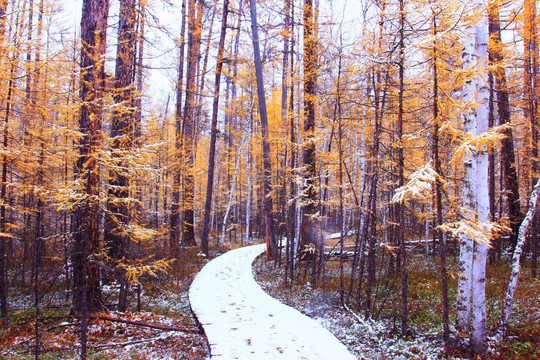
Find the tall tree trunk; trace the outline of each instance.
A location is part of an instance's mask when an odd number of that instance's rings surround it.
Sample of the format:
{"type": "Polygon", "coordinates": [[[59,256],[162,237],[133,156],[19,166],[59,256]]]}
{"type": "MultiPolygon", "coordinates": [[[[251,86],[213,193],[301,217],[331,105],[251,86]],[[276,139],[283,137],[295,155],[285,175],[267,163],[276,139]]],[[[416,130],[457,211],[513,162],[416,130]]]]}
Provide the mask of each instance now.
{"type": "MultiPolygon", "coordinates": [[[[0,236],[0,315],[3,319],[7,316],[8,307],[7,300],[8,289],[7,274],[7,237],[3,236],[0,236]]],[[[7,187],[7,161],[5,153],[2,156],[2,168],[0,192],[0,197],[1,201],[0,208],[0,232],[5,233],[7,227],[6,220],[6,196],[5,198],[7,187]]],[[[0,43],[2,56],[6,53],[4,41],[5,36],[6,14],[8,4],[8,0],[0,0],[0,43]]],[[[8,84],[8,96],[5,105],[5,113],[2,145],[4,150],[7,150],[8,142],[8,134],[9,114],[10,104],[9,95],[11,88],[11,81],[8,84]]]]}
{"type": "MultiPolygon", "coordinates": [[[[318,195],[318,186],[316,166],[315,112],[316,90],[316,60],[315,45],[313,0],[304,0],[303,9],[303,22],[304,58],[303,62],[304,70],[304,126],[305,142],[303,152],[304,177],[305,187],[303,190],[304,213],[301,228],[302,233],[301,244],[305,246],[312,243],[315,247],[322,257],[323,242],[319,235],[317,212],[318,203],[317,199],[318,195]]],[[[316,261],[317,257],[315,255],[312,259],[312,280],[315,280],[316,261]]]]}
{"type": "Polygon", "coordinates": [[[79,120],[79,128],[82,135],[78,145],[78,157],[75,166],[75,175],[80,184],[84,198],[72,214],[73,249],[72,253],[73,275],[73,308],[76,313],[92,313],[101,311],[103,307],[100,285],[100,268],[95,256],[101,252],[99,237],[99,226],[101,214],[99,200],[99,191],[100,179],[98,158],[101,147],[101,126],[102,112],[100,103],[104,87],[104,61],[109,4],[108,0],[83,0],[81,27],[82,50],[81,55],[81,112],[79,120]]]}
{"type": "Polygon", "coordinates": [[[271,178],[272,174],[270,154],[270,149],[268,125],[268,119],[266,105],[263,76],[262,71],[262,63],[260,53],[258,30],[256,7],[255,0],[250,0],[252,36],[256,77],[258,101],[259,101],[259,111],[261,124],[263,163],[263,208],[265,224],[265,232],[267,248],[267,259],[277,259],[277,245],[274,233],[274,229],[272,209],[272,200],[270,196],[271,190],[271,178]]]}
{"type": "Polygon", "coordinates": [[[180,47],[180,53],[178,71],[178,78],[176,86],[176,92],[177,98],[175,116],[175,157],[173,171],[173,186],[171,208],[170,228],[169,237],[169,251],[171,257],[177,259],[176,263],[177,265],[179,254],[180,230],[180,190],[182,174],[181,173],[182,170],[180,165],[182,154],[183,125],[182,106],[183,83],[184,73],[184,65],[186,17],[186,0],[182,0],[180,47]]]}
{"type": "MultiPolygon", "coordinates": [[[[404,50],[405,48],[404,43],[405,37],[404,33],[405,21],[405,17],[404,0],[399,0],[400,11],[399,46],[399,82],[398,105],[398,110],[397,133],[399,146],[397,147],[398,173],[398,187],[404,186],[404,160],[403,137],[404,87],[404,69],[405,65],[404,50]]],[[[400,259],[401,287],[401,333],[404,338],[407,334],[408,327],[407,280],[407,268],[406,253],[404,235],[405,222],[404,217],[404,207],[402,203],[395,203],[398,228],[397,227],[400,259]]]]}
{"type": "Polygon", "coordinates": [[[133,146],[134,134],[134,119],[133,76],[135,60],[135,52],[131,50],[135,48],[137,40],[135,31],[136,23],[136,0],[120,0],[118,40],[115,74],[115,88],[114,101],[116,106],[113,114],[111,128],[113,165],[110,170],[110,186],[108,190],[108,196],[107,211],[105,219],[105,228],[104,241],[115,267],[115,276],[119,279],[120,287],[118,310],[125,311],[127,303],[127,294],[128,286],[125,271],[119,264],[127,255],[126,251],[130,240],[126,230],[129,223],[129,211],[128,204],[130,180],[125,160],[133,146]]]}
{"type": "Polygon", "coordinates": [[[188,17],[189,21],[188,44],[188,56],[186,84],[186,93],[184,110],[183,129],[183,138],[184,184],[183,219],[183,244],[190,246],[196,245],[195,236],[194,201],[195,191],[194,171],[195,151],[195,114],[197,98],[196,94],[197,90],[196,85],[197,71],[201,45],[202,18],[203,8],[203,4],[202,0],[188,0],[188,17]]]}
{"type": "MultiPolygon", "coordinates": [[[[540,74],[538,68],[538,41],[537,16],[536,1],[532,0],[524,0],[524,17],[525,21],[524,42],[524,54],[525,62],[524,66],[525,106],[525,116],[529,121],[529,129],[530,133],[529,148],[530,170],[529,176],[530,180],[530,184],[534,184],[538,178],[539,174],[539,154],[538,150],[539,142],[539,127],[540,107],[538,97],[540,94],[540,74]]],[[[533,243],[533,250],[538,249],[538,238],[537,231],[531,231],[530,241],[533,243]]],[[[534,250],[532,263],[534,276],[536,274],[536,262],[537,254],[534,250]]],[[[533,220],[533,227],[538,228],[538,219],[540,215],[536,214],[533,220]]]]}
{"type": "MultiPolygon", "coordinates": [[[[494,44],[489,50],[490,61],[494,66],[493,77],[495,81],[495,90],[497,98],[497,109],[500,125],[510,124],[510,108],[506,77],[506,73],[503,61],[501,33],[501,28],[499,16],[499,0],[494,0],[489,2],[488,13],[490,44],[494,44]]],[[[501,175],[505,189],[500,189],[506,193],[506,207],[509,214],[510,222],[512,230],[511,239],[512,246],[515,246],[517,241],[517,234],[522,217],[521,213],[519,191],[519,184],[515,159],[512,128],[508,126],[504,131],[505,137],[502,141],[502,145],[500,154],[501,158],[501,175]]]]}
{"type": "Polygon", "coordinates": [[[342,69],[343,53],[342,55],[343,43],[342,36],[340,36],[340,41],[337,82],[336,89],[336,96],[334,110],[334,122],[338,122],[338,172],[339,200],[338,221],[340,234],[339,237],[339,260],[340,280],[339,285],[340,301],[342,305],[345,305],[345,293],[344,284],[345,280],[344,269],[344,219],[344,206],[343,183],[343,133],[341,99],[341,83],[342,69]]]}
{"type": "Polygon", "coordinates": [[[441,281],[443,312],[443,337],[445,348],[445,354],[448,355],[450,343],[449,311],[448,292],[448,283],[447,278],[446,259],[447,247],[446,240],[439,227],[443,224],[442,207],[442,174],[439,141],[439,132],[440,128],[439,109],[438,60],[438,46],[437,41],[438,31],[437,18],[435,13],[433,13],[432,25],[432,29],[434,37],[433,54],[433,123],[432,146],[432,154],[434,167],[437,177],[435,184],[435,220],[433,228],[434,243],[438,242],[439,246],[441,281]]]}
{"type": "Polygon", "coordinates": [[[221,76],[223,65],[223,57],[227,24],[228,10],[229,0],[224,0],[222,21],[220,37],[218,49],[217,62],[215,74],[214,94],[211,127],[211,133],[209,153],[207,185],[203,231],[200,246],[203,253],[208,255],[208,239],[210,227],[210,221],[214,183],[215,152],[216,146],[218,113],[220,90],[221,76]]]}
{"type": "MultiPolygon", "coordinates": [[[[467,333],[470,325],[470,346],[473,353],[484,356],[486,349],[485,271],[488,248],[488,244],[478,240],[462,233],[460,249],[460,276],[458,282],[458,292],[456,322],[458,334],[467,333]]],[[[473,135],[480,135],[488,131],[488,90],[484,81],[487,70],[487,19],[481,15],[474,24],[467,25],[463,53],[463,68],[468,71],[472,71],[474,75],[466,80],[463,98],[466,104],[472,103],[476,106],[475,111],[466,111],[464,115],[464,127],[466,132],[473,135]]],[[[465,180],[463,196],[464,201],[463,206],[467,222],[478,223],[482,227],[489,219],[488,168],[487,149],[483,148],[476,151],[465,159],[465,180]],[[472,214],[477,214],[477,218],[472,214]]],[[[479,0],[473,3],[473,10],[481,14],[483,2],[479,0]]]]}

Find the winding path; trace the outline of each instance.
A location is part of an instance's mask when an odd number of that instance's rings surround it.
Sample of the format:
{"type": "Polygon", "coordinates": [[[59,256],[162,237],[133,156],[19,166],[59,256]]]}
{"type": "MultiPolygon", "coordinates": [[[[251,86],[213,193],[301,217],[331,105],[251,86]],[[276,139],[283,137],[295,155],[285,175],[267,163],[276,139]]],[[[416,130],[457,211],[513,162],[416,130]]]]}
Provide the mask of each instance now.
{"type": "Polygon", "coordinates": [[[211,356],[222,359],[238,359],[253,360],[276,359],[343,360],[355,359],[339,341],[318,322],[283,304],[266,294],[253,278],[251,265],[255,258],[265,250],[265,244],[259,244],[230,251],[209,262],[196,277],[191,286],[189,296],[192,309],[205,330],[210,346],[211,356]]]}

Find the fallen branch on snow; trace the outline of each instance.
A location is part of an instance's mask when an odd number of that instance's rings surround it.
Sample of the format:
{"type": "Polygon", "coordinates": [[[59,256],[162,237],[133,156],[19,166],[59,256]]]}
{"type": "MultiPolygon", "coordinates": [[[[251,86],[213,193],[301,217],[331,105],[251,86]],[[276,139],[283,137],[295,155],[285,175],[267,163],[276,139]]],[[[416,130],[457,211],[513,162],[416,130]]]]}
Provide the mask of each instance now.
{"type": "Polygon", "coordinates": [[[155,324],[151,324],[135,321],[126,320],[117,318],[113,318],[105,316],[88,316],[89,319],[96,319],[108,321],[115,322],[123,323],[131,325],[140,326],[156,329],[167,331],[175,331],[191,333],[200,333],[200,329],[181,328],[172,326],[168,326],[155,324]]]}
{"type": "MultiPolygon", "coordinates": [[[[201,332],[199,329],[191,328],[183,328],[171,326],[162,325],[158,324],[152,324],[136,321],[127,320],[123,319],[110,317],[101,315],[89,315],[86,319],[101,320],[115,322],[123,323],[131,325],[151,328],[166,331],[174,331],[199,334],[201,332]]],[[[62,316],[58,317],[48,317],[50,318],[75,319],[79,319],[83,316],[62,316]]]]}

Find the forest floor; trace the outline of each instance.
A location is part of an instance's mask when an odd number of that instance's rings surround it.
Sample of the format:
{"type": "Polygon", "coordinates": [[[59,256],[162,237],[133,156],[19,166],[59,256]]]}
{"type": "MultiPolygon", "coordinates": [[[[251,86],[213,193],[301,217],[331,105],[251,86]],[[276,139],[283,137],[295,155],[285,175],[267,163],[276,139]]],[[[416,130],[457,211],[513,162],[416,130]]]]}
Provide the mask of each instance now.
{"type": "MultiPolygon", "coordinates": [[[[205,335],[181,331],[156,329],[132,324],[138,323],[162,326],[173,329],[178,328],[199,330],[195,320],[191,313],[188,298],[188,290],[194,276],[208,260],[197,256],[198,248],[187,249],[184,265],[177,276],[162,276],[144,279],[141,294],[141,307],[139,312],[136,308],[136,290],[131,293],[129,311],[123,312],[111,311],[97,315],[132,322],[131,324],[100,319],[89,319],[88,330],[88,359],[188,359],[199,360],[207,358],[208,349],[205,335]]],[[[39,322],[40,344],[40,359],[80,359],[80,321],[70,316],[70,303],[65,294],[65,290],[52,286],[42,298],[39,322]]],[[[35,346],[35,313],[32,289],[23,287],[10,290],[10,307],[13,309],[7,319],[0,321],[0,359],[33,359],[35,346]]],[[[115,304],[118,289],[113,284],[103,287],[103,297],[106,304],[115,304]]]]}
{"type": "MultiPolygon", "coordinates": [[[[284,269],[260,258],[253,264],[256,278],[266,291],[274,297],[322,323],[360,359],[442,359],[440,282],[437,258],[414,252],[409,258],[409,320],[413,333],[407,340],[398,336],[399,317],[399,274],[388,274],[383,266],[379,267],[375,301],[376,320],[365,321],[339,305],[339,270],[337,261],[330,261],[326,271],[325,291],[310,282],[309,270],[301,263],[295,273],[295,284],[289,287],[284,285],[284,269]]],[[[88,359],[207,359],[208,343],[203,335],[178,331],[166,331],[105,320],[89,320],[88,359]]],[[[131,293],[129,312],[108,312],[106,316],[137,322],[196,330],[197,326],[189,308],[188,291],[193,278],[209,260],[197,256],[198,248],[191,248],[185,255],[179,274],[144,279],[141,294],[141,310],[136,312],[136,295],[131,293]]],[[[514,307],[507,341],[490,348],[489,359],[540,359],[540,278],[531,278],[529,264],[525,263],[516,293],[514,307]]],[[[49,280],[44,280],[39,325],[41,359],[78,359],[80,351],[79,321],[69,316],[70,307],[60,275],[50,273],[49,280]]],[[[35,343],[35,316],[32,287],[10,287],[9,301],[12,311],[6,320],[0,320],[0,359],[32,359],[35,343]]],[[[488,335],[492,336],[497,327],[509,274],[508,258],[488,266],[486,289],[487,293],[488,335]]],[[[450,303],[454,303],[457,278],[455,258],[450,257],[449,271],[450,303]]],[[[104,298],[107,304],[114,304],[117,293],[115,286],[104,286],[104,298]]],[[[380,262],[387,262],[388,256],[382,256],[380,262]]],[[[210,254],[212,258],[218,255],[215,250],[210,254]]]]}
{"type": "MultiPolygon", "coordinates": [[[[408,291],[410,336],[404,338],[399,335],[400,317],[399,272],[393,274],[385,272],[383,265],[378,268],[377,285],[374,291],[374,320],[364,320],[364,316],[340,305],[339,288],[339,261],[329,261],[326,266],[325,291],[320,283],[315,286],[311,283],[310,268],[304,263],[299,263],[295,275],[294,285],[285,285],[284,269],[260,258],[254,262],[255,278],[267,293],[322,323],[360,359],[443,359],[441,290],[439,276],[439,263],[436,257],[410,253],[409,266],[408,291]]],[[[526,264],[519,282],[507,340],[497,345],[489,344],[489,359],[540,359],[540,278],[532,279],[526,264]]],[[[488,266],[486,292],[487,297],[488,337],[493,336],[497,328],[509,275],[508,261],[502,261],[488,266]]],[[[449,257],[449,301],[454,304],[457,284],[456,259],[449,257]]],[[[452,314],[450,321],[453,332],[454,319],[452,314]]],[[[346,262],[345,267],[347,273],[351,262],[346,262]]],[[[345,286],[347,290],[349,279],[345,278],[345,286]]],[[[465,358],[455,354],[452,359],[465,358]]],[[[354,291],[349,304],[354,303],[354,291]]]]}

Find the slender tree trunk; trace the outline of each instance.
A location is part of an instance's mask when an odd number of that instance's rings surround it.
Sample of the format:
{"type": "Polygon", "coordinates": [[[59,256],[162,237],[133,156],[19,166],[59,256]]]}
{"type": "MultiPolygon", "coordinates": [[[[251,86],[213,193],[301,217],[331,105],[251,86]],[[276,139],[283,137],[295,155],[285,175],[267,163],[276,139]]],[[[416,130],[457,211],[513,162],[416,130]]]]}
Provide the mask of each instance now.
{"type": "Polygon", "coordinates": [[[340,38],[340,45],[338,57],[338,69],[336,91],[336,96],[334,110],[334,117],[333,122],[338,122],[338,163],[339,161],[338,170],[338,182],[339,190],[338,188],[339,199],[338,222],[340,231],[339,242],[340,249],[339,250],[339,260],[340,280],[339,285],[341,305],[345,305],[345,293],[344,284],[345,280],[344,271],[344,231],[344,217],[343,172],[343,143],[342,145],[343,138],[341,100],[341,84],[343,53],[342,55],[343,41],[341,36],[340,38]]]}
{"type": "Polygon", "coordinates": [[[222,225],[222,230],[220,239],[218,243],[218,246],[221,252],[223,247],[224,239],[226,231],[226,228],[232,205],[233,201],[237,178],[238,173],[242,156],[242,152],[248,133],[249,132],[245,132],[243,137],[239,146],[238,151],[235,169],[229,193],[228,203],[227,206],[222,225]]]}
{"type": "Polygon", "coordinates": [[[223,65],[223,57],[227,24],[228,10],[229,0],[224,0],[222,20],[221,31],[218,49],[216,72],[215,73],[214,95],[211,125],[211,133],[209,154],[208,167],[207,187],[203,228],[203,232],[201,240],[201,251],[208,256],[208,238],[209,234],[212,199],[214,184],[215,151],[216,147],[218,113],[220,90],[221,76],[223,65]]]}
{"type": "Polygon", "coordinates": [[[512,259],[512,269],[510,278],[505,298],[502,315],[501,325],[495,337],[496,341],[499,341],[503,339],[507,331],[512,309],[514,296],[521,269],[521,258],[523,247],[526,241],[527,232],[530,230],[535,230],[533,221],[536,213],[538,213],[539,207],[539,203],[538,199],[540,194],[540,179],[534,187],[529,200],[528,209],[527,213],[519,229],[518,240],[512,259]]]}
{"type": "MultiPolygon", "coordinates": [[[[538,68],[538,41],[537,16],[536,1],[532,0],[526,0],[524,3],[524,17],[525,21],[524,42],[524,54],[525,62],[524,66],[525,106],[525,117],[529,120],[530,142],[529,147],[530,169],[530,184],[534,184],[538,178],[539,174],[539,153],[538,149],[539,143],[539,127],[540,107],[538,99],[540,95],[540,76],[538,68]]],[[[533,245],[532,271],[536,277],[537,257],[538,239],[537,231],[531,231],[530,241],[533,245]]],[[[538,228],[537,224],[540,215],[536,214],[533,220],[533,227],[538,228]]]]}
{"type": "MultiPolygon", "coordinates": [[[[404,69],[405,65],[404,50],[405,49],[404,42],[405,38],[404,34],[405,20],[404,0],[399,0],[400,12],[400,27],[399,32],[400,36],[399,49],[399,83],[398,106],[398,113],[397,132],[399,145],[397,149],[398,155],[398,186],[401,187],[404,185],[404,160],[403,135],[404,89],[404,69]]],[[[403,203],[396,203],[396,212],[398,223],[398,238],[400,258],[401,286],[401,334],[405,337],[408,331],[408,315],[407,292],[408,287],[407,282],[407,268],[406,253],[404,235],[405,226],[404,211],[403,203]]]]}
{"type": "Polygon", "coordinates": [[[184,70],[185,36],[186,23],[185,19],[186,5],[186,0],[182,0],[180,47],[180,52],[178,72],[178,78],[176,86],[176,92],[177,98],[175,116],[175,153],[176,159],[174,160],[175,164],[173,172],[173,186],[171,208],[170,228],[169,239],[169,249],[171,257],[177,259],[178,263],[180,236],[180,200],[181,168],[180,164],[182,155],[181,151],[182,147],[183,129],[182,104],[184,70]]]}
{"type": "MultiPolygon", "coordinates": [[[[8,292],[7,275],[7,238],[4,236],[0,236],[0,316],[4,319],[7,315],[8,308],[7,299],[8,292]]],[[[2,156],[2,161],[1,168],[2,168],[0,192],[0,232],[5,233],[7,228],[6,219],[6,207],[7,175],[7,161],[5,153],[2,156]]],[[[0,0],[0,46],[2,46],[1,52],[3,56],[6,52],[4,47],[6,19],[6,13],[8,4],[8,0],[0,0]]],[[[11,90],[11,76],[8,85],[8,95],[5,104],[5,113],[2,145],[4,150],[7,150],[8,142],[8,132],[11,90]]]]}
{"type": "Polygon", "coordinates": [[[272,174],[270,154],[270,148],[268,126],[268,120],[264,88],[264,84],[262,70],[262,62],[260,56],[258,29],[257,20],[256,5],[255,0],[250,0],[251,19],[252,27],[252,37],[254,52],[254,58],[256,75],[258,102],[259,100],[259,111],[261,124],[263,161],[263,208],[265,224],[265,232],[267,248],[267,259],[277,259],[277,245],[274,233],[274,228],[272,210],[272,200],[269,196],[271,192],[271,178],[272,174]]]}
{"type": "Polygon", "coordinates": [[[183,216],[183,244],[190,246],[196,245],[195,236],[194,208],[195,182],[194,174],[195,148],[195,114],[197,98],[196,91],[198,61],[200,53],[201,42],[202,20],[203,4],[202,0],[188,0],[189,29],[188,36],[188,56],[186,86],[186,93],[184,111],[183,127],[184,171],[184,187],[183,216]]]}
{"type": "Polygon", "coordinates": [[[251,169],[251,165],[252,159],[250,147],[251,137],[251,126],[252,122],[249,118],[246,131],[247,131],[246,156],[246,173],[247,181],[246,188],[247,186],[246,209],[246,232],[244,240],[244,245],[248,245],[250,236],[251,214],[252,188],[251,184],[252,182],[251,169]]]}
{"type": "MultiPolygon", "coordinates": [[[[377,209],[377,190],[379,174],[379,155],[380,141],[381,123],[385,108],[386,88],[389,77],[387,72],[384,86],[381,81],[381,73],[378,68],[372,76],[372,80],[374,92],[374,119],[373,142],[370,151],[370,160],[368,168],[369,179],[366,216],[362,235],[367,246],[367,259],[364,260],[364,250],[362,245],[360,252],[360,257],[359,261],[360,269],[358,278],[357,295],[357,308],[360,309],[360,301],[361,285],[363,280],[364,262],[367,266],[366,298],[364,304],[365,319],[371,317],[372,301],[372,290],[375,283],[375,273],[376,243],[377,237],[376,222],[378,214],[377,209]],[[381,86],[386,87],[381,90],[381,86]]],[[[384,11],[384,6],[381,13],[381,15],[384,11]]]]}
{"type": "Polygon", "coordinates": [[[447,273],[446,264],[446,259],[447,247],[446,240],[439,227],[443,224],[442,207],[442,177],[441,160],[439,152],[439,132],[440,128],[439,109],[438,60],[438,46],[437,41],[438,31],[436,15],[433,12],[433,24],[432,28],[434,37],[433,54],[433,124],[432,147],[432,153],[434,166],[437,177],[435,184],[435,223],[433,227],[434,243],[438,242],[439,246],[440,264],[443,312],[443,337],[445,348],[445,354],[448,355],[450,343],[449,310],[447,273]]]}

